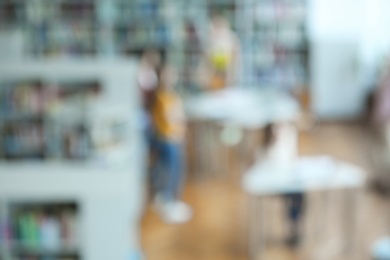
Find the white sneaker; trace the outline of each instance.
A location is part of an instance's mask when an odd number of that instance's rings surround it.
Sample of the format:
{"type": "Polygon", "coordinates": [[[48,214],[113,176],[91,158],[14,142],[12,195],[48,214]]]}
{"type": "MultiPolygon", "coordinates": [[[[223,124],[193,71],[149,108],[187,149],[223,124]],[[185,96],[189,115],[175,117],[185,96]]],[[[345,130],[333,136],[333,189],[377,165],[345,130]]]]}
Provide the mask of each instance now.
{"type": "Polygon", "coordinates": [[[192,218],[193,212],[192,208],[187,204],[181,201],[173,201],[175,202],[170,202],[168,203],[164,206],[162,211],[160,211],[160,214],[164,222],[168,224],[178,224],[187,222],[192,218]]]}

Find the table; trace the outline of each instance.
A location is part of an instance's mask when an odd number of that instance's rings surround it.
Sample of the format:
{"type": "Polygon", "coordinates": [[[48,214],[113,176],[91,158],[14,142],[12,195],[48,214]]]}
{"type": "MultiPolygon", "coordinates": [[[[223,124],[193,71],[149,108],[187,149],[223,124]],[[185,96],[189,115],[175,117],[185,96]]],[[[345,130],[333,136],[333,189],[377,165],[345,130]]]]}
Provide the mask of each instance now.
{"type": "MultiPolygon", "coordinates": [[[[266,240],[265,229],[268,219],[266,215],[265,206],[266,200],[281,195],[295,193],[326,192],[331,195],[335,191],[339,190],[350,191],[356,191],[364,185],[365,181],[365,174],[363,170],[356,166],[345,162],[338,161],[326,156],[314,156],[310,157],[301,157],[292,165],[288,169],[284,169],[270,163],[257,162],[244,176],[242,180],[242,187],[249,197],[249,251],[252,259],[259,255],[263,257],[266,246],[266,240]]],[[[358,237],[357,232],[357,223],[359,214],[358,193],[347,193],[345,197],[339,201],[344,212],[342,221],[344,230],[347,235],[350,242],[348,246],[350,251],[356,253],[358,240],[352,239],[358,237]]],[[[328,206],[324,205],[320,207],[320,211],[328,206]]],[[[319,216],[326,216],[326,214],[320,212],[319,216]]],[[[309,201],[308,209],[313,206],[309,201]]],[[[359,259],[357,254],[353,259],[359,259]]],[[[317,222],[323,223],[322,221],[317,219],[317,222]]],[[[316,204],[318,207],[318,200],[316,204]]]]}
{"type": "Polygon", "coordinates": [[[373,259],[378,260],[389,260],[390,258],[390,237],[385,237],[381,239],[377,241],[376,241],[372,249],[372,253],[373,259]]]}
{"type": "Polygon", "coordinates": [[[260,146],[261,129],[268,124],[277,122],[292,121],[298,118],[300,114],[300,108],[298,102],[289,94],[279,90],[271,89],[262,89],[258,90],[247,87],[236,87],[210,93],[198,95],[185,100],[186,108],[186,112],[189,119],[188,136],[190,160],[189,165],[196,174],[202,177],[206,175],[210,172],[224,176],[243,172],[252,162],[247,158],[254,158],[254,154],[260,146]]]}
{"type": "Polygon", "coordinates": [[[197,96],[186,100],[186,111],[189,119],[202,120],[210,120],[218,122],[225,125],[235,125],[242,128],[257,129],[261,128],[270,123],[289,121],[297,118],[300,113],[300,108],[298,102],[289,94],[280,90],[274,89],[256,89],[240,87],[236,87],[197,96]]]}

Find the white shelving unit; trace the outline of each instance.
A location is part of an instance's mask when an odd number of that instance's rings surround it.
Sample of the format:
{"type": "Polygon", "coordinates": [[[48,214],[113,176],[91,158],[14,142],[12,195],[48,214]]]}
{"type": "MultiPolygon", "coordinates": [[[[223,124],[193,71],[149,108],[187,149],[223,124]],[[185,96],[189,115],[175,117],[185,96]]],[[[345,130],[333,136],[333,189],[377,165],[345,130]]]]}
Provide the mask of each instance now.
{"type": "MultiPolygon", "coordinates": [[[[80,242],[73,250],[82,259],[126,259],[134,249],[138,249],[138,230],[141,199],[140,191],[142,186],[140,179],[136,177],[136,172],[129,167],[119,170],[100,169],[92,167],[84,167],[76,165],[69,165],[43,164],[39,165],[29,164],[19,165],[0,165],[1,191],[0,195],[6,207],[15,202],[19,202],[35,204],[73,202],[77,204],[80,209],[80,242]]],[[[10,244],[4,244],[3,248],[7,256],[11,253],[10,244]]],[[[37,249],[37,251],[45,249],[37,249]]]]}
{"type": "MultiPolygon", "coordinates": [[[[95,157],[82,161],[73,161],[61,159],[19,160],[0,160],[0,223],[10,221],[12,210],[16,205],[39,205],[72,203],[77,206],[79,243],[71,248],[58,248],[51,252],[44,248],[35,248],[33,254],[53,254],[78,256],[74,259],[93,260],[120,259],[128,259],[131,254],[139,250],[139,222],[142,209],[144,180],[144,162],[142,137],[136,123],[138,107],[138,95],[136,85],[135,75],[137,64],[131,61],[121,61],[103,62],[95,58],[94,60],[72,61],[27,61],[4,64],[0,64],[0,75],[2,81],[16,80],[27,78],[37,78],[47,82],[79,81],[95,79],[101,83],[104,89],[99,110],[94,115],[110,118],[112,116],[125,122],[127,136],[124,142],[118,147],[102,152],[99,157],[95,157]]],[[[19,244],[19,241],[10,241],[0,240],[0,257],[5,260],[14,259],[13,251],[22,249],[15,249],[13,243],[19,244]]]]}

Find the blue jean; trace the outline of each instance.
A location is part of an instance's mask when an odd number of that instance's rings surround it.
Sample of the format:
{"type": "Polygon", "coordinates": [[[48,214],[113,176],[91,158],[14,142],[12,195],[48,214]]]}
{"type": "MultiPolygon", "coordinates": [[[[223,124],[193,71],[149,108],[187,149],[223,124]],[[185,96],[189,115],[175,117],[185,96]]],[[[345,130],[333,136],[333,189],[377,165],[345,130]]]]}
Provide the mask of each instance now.
{"type": "Polygon", "coordinates": [[[154,169],[152,173],[152,180],[155,192],[162,196],[165,201],[170,201],[178,199],[180,197],[185,177],[184,170],[184,152],[181,144],[180,143],[167,140],[157,139],[155,143],[155,147],[157,156],[157,161],[154,169]]]}
{"type": "Polygon", "coordinates": [[[297,222],[302,214],[304,209],[304,195],[301,193],[290,193],[292,194],[285,195],[286,200],[288,204],[288,215],[291,220],[292,221],[297,222]]]}

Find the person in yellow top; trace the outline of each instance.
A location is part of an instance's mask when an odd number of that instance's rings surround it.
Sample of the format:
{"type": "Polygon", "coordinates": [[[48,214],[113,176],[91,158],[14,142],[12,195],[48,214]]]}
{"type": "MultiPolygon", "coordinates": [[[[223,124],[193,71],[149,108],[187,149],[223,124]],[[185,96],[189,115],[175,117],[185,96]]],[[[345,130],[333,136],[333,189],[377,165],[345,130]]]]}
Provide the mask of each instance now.
{"type": "MultiPolygon", "coordinates": [[[[185,123],[184,114],[181,101],[177,94],[174,91],[172,87],[161,86],[157,92],[155,97],[154,104],[152,111],[152,115],[156,133],[159,139],[163,139],[167,141],[179,143],[184,139],[185,129],[185,123]]],[[[174,72],[167,68],[165,72],[162,73],[162,80],[166,82],[176,80],[171,77],[175,77],[172,73],[174,72]]]]}
{"type": "Polygon", "coordinates": [[[184,182],[184,160],[183,143],[185,135],[185,119],[181,99],[175,92],[174,87],[177,82],[177,73],[172,67],[166,66],[162,68],[160,76],[160,85],[156,93],[152,109],[152,116],[156,137],[157,164],[152,177],[154,188],[156,192],[155,203],[158,211],[165,222],[170,223],[182,223],[188,221],[192,215],[192,209],[185,203],[180,200],[181,193],[184,182]]]}

